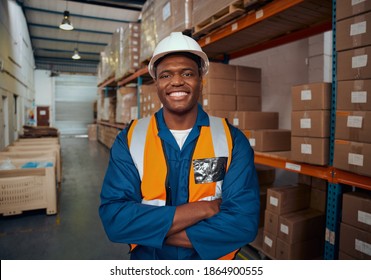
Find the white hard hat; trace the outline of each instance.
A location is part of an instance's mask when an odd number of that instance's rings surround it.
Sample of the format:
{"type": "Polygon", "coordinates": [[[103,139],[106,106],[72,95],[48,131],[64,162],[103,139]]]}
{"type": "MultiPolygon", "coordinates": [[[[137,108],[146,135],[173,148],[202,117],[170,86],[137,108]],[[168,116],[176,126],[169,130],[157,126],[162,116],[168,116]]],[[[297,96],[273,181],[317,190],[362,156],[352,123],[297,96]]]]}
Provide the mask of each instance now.
{"type": "Polygon", "coordinates": [[[149,73],[155,80],[155,72],[154,65],[157,60],[166,55],[170,53],[179,52],[187,52],[192,53],[200,57],[201,59],[202,74],[205,75],[207,74],[209,65],[209,61],[207,56],[202,50],[199,44],[192,38],[188,36],[184,35],[180,32],[172,32],[169,36],[160,41],[156,47],[153,54],[148,66],[149,73]]]}

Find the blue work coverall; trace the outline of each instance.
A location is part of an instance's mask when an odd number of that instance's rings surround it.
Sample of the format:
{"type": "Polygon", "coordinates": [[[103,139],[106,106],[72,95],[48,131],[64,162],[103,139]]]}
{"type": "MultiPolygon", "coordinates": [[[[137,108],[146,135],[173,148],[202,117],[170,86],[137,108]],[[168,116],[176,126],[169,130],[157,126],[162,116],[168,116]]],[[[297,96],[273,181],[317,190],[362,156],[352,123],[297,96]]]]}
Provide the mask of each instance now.
{"type": "Polygon", "coordinates": [[[140,244],[131,253],[131,259],[217,259],[253,241],[257,234],[259,219],[259,187],[255,168],[253,151],[245,135],[238,129],[230,125],[233,142],[232,160],[228,170],[225,175],[222,188],[222,201],[219,213],[186,229],[187,235],[193,245],[193,249],[165,245],[166,235],[172,224],[176,206],[188,203],[188,183],[193,151],[200,131],[200,126],[209,126],[209,117],[198,105],[198,114],[196,122],[181,150],[164,121],[162,109],[157,112],[156,116],[158,124],[159,136],[163,141],[169,170],[168,175],[172,198],[172,206],[154,206],[141,204],[142,197],[140,187],[141,183],[139,175],[131,157],[127,143],[127,129],[123,130],[117,137],[111,149],[109,163],[104,180],[101,192],[101,202],[99,213],[107,235],[111,241],[130,244],[140,244]]]}

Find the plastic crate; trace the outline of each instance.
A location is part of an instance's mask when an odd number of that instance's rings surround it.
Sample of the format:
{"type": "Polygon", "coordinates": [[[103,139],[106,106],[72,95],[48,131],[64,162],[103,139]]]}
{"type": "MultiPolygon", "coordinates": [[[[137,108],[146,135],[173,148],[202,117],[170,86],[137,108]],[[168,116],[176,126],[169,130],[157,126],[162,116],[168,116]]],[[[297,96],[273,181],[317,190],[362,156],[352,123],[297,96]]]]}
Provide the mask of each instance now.
{"type": "Polygon", "coordinates": [[[34,151],[19,151],[11,152],[7,151],[9,152],[0,152],[0,164],[5,160],[7,159],[14,160],[22,159],[32,161],[38,161],[42,160],[46,158],[54,158],[56,164],[54,164],[55,173],[56,179],[58,175],[58,169],[59,165],[57,163],[57,152],[55,151],[46,151],[42,152],[34,151]]]}
{"type": "MultiPolygon", "coordinates": [[[[32,168],[22,169],[0,170],[0,214],[3,214],[4,216],[20,214],[24,211],[40,209],[46,209],[46,215],[52,215],[57,213],[57,191],[55,173],[54,167],[46,167],[44,168],[32,168]]],[[[27,160],[13,160],[14,165],[18,166],[27,162],[27,160]]],[[[53,160],[52,158],[44,160],[53,160]]]]}
{"type": "Polygon", "coordinates": [[[61,153],[60,146],[59,144],[47,144],[41,145],[25,145],[11,146],[7,146],[4,151],[9,152],[17,152],[22,154],[23,153],[32,152],[36,153],[36,152],[40,153],[52,151],[52,152],[55,151],[57,156],[56,166],[57,170],[57,179],[58,183],[61,183],[62,175],[61,153]]]}

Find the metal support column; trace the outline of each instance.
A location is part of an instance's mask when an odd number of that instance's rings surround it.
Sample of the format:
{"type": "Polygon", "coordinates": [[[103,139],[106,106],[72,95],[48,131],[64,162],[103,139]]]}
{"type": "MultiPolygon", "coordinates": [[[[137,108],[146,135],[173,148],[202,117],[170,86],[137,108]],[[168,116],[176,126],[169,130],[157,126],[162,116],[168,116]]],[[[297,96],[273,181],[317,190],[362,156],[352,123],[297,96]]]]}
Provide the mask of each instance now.
{"type": "MultiPolygon", "coordinates": [[[[339,227],[341,219],[342,186],[339,184],[332,181],[328,183],[327,199],[326,224],[325,246],[324,259],[337,259],[338,255],[339,239],[339,227]]],[[[333,39],[332,46],[332,88],[331,109],[330,132],[329,162],[329,166],[333,166],[334,154],[335,131],[336,113],[337,84],[337,62],[336,39],[336,0],[333,0],[332,13],[332,35],[333,39]]]]}
{"type": "Polygon", "coordinates": [[[339,238],[339,232],[341,216],[342,189],[342,185],[338,184],[329,183],[328,186],[327,196],[326,225],[325,242],[325,246],[324,259],[333,260],[338,258],[339,238]]]}

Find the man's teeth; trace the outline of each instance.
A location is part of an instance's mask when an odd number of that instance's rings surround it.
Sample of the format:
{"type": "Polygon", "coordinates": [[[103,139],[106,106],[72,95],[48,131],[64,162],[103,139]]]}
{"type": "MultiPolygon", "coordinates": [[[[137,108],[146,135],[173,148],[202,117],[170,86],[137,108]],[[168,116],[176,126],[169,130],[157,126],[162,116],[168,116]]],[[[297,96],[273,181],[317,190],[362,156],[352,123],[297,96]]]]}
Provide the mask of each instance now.
{"type": "Polygon", "coordinates": [[[173,92],[169,94],[171,95],[169,96],[173,97],[184,96],[188,94],[185,92],[173,92]]]}

